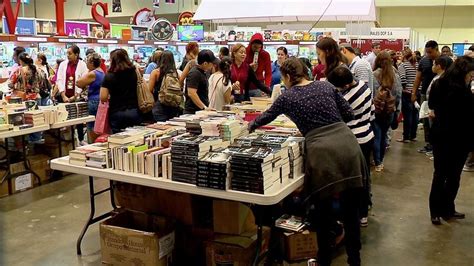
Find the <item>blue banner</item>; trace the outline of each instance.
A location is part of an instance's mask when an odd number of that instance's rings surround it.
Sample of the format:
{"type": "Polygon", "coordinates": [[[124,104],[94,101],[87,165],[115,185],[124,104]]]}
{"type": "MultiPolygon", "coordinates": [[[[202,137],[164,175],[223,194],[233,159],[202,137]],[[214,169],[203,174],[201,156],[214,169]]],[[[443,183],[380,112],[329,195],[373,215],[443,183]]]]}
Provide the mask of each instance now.
{"type": "MultiPolygon", "coordinates": [[[[36,30],[35,24],[35,20],[33,19],[18,19],[17,22],[16,28],[16,32],[11,34],[26,35],[35,35],[36,33],[35,28],[36,30]]],[[[6,20],[6,18],[3,18],[3,28],[5,33],[10,34],[8,28],[6,20]]]]}

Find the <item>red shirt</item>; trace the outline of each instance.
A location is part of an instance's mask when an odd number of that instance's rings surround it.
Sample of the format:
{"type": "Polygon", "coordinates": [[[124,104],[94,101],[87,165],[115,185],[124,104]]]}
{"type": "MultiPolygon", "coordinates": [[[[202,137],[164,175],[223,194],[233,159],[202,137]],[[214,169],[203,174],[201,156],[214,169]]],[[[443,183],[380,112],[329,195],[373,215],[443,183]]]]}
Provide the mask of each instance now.
{"type": "Polygon", "coordinates": [[[248,63],[244,62],[243,62],[239,68],[234,62],[231,67],[231,79],[232,83],[234,83],[239,80],[240,86],[240,93],[243,94],[245,93],[248,77],[248,72],[250,67],[248,63]]]}
{"type": "Polygon", "coordinates": [[[73,97],[75,94],[75,73],[77,68],[78,62],[68,62],[67,68],[66,70],[65,89],[65,95],[68,97],[73,97]],[[68,86],[69,83],[72,82],[72,89],[71,86],[68,86]]]}
{"type": "Polygon", "coordinates": [[[325,73],[324,75],[325,70],[325,66],[322,64],[318,64],[317,66],[313,68],[312,75],[313,73],[314,80],[321,80],[321,78],[325,78],[325,73]]]}

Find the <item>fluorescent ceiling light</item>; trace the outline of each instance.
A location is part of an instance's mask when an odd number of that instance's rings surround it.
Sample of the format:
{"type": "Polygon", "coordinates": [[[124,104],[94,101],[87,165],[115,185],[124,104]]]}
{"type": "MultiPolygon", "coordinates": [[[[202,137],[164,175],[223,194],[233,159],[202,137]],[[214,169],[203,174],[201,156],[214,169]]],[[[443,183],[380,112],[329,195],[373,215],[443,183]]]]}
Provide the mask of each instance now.
{"type": "Polygon", "coordinates": [[[145,44],[145,42],[143,41],[136,41],[130,40],[132,41],[128,41],[128,44],[145,44]]]}
{"type": "Polygon", "coordinates": [[[72,39],[74,38],[68,39],[64,39],[64,38],[62,39],[58,39],[59,42],[68,43],[85,43],[88,41],[85,39],[72,39]]]}
{"type": "Polygon", "coordinates": [[[47,40],[47,38],[39,37],[17,37],[17,41],[32,42],[46,42],[47,40]]]}
{"type": "Polygon", "coordinates": [[[116,44],[119,42],[116,40],[97,40],[98,43],[109,44],[116,44]]]}

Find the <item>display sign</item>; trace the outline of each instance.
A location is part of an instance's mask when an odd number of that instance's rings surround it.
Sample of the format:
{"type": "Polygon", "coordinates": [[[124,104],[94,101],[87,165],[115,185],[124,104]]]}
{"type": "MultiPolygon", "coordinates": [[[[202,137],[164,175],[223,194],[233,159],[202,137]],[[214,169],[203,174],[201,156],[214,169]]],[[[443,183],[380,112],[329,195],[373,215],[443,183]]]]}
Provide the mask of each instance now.
{"type": "Polygon", "coordinates": [[[89,36],[95,38],[99,39],[110,38],[110,31],[105,31],[102,25],[98,24],[90,24],[89,27],[89,36]]]}
{"type": "Polygon", "coordinates": [[[387,49],[390,50],[398,51],[402,51],[404,47],[404,40],[402,39],[391,40],[381,39],[355,39],[348,41],[350,40],[344,39],[340,39],[341,44],[342,43],[349,42],[353,48],[358,48],[362,51],[360,52],[365,55],[372,51],[372,43],[376,43],[380,44],[380,48],[383,50],[387,49]]]}
{"type": "Polygon", "coordinates": [[[155,11],[151,11],[151,10],[147,8],[143,8],[137,12],[133,18],[133,24],[139,26],[143,26],[148,28],[151,27],[155,20],[155,11]]]}
{"type": "MultiPolygon", "coordinates": [[[[18,19],[16,23],[15,31],[11,33],[11,34],[26,35],[35,35],[36,33],[35,29],[36,27],[35,20],[31,19],[18,19]]],[[[10,27],[4,27],[4,33],[10,34],[10,33],[9,28],[10,27]]],[[[3,19],[3,23],[5,26],[7,22],[5,16],[3,19]]]]}
{"type": "Polygon", "coordinates": [[[204,26],[202,25],[194,25],[186,26],[178,25],[177,29],[178,31],[178,39],[182,41],[200,41],[204,39],[204,26]]]}
{"type": "Polygon", "coordinates": [[[110,31],[111,29],[110,22],[106,17],[108,14],[108,5],[107,3],[97,2],[98,3],[94,3],[91,9],[91,14],[93,19],[97,22],[102,25],[104,30],[106,31],[110,31]],[[100,7],[102,9],[103,15],[99,14],[98,10],[96,9],[100,7]]]}
{"type": "Polygon", "coordinates": [[[88,23],[72,22],[65,22],[65,27],[66,33],[68,36],[72,36],[80,38],[82,37],[89,36],[89,25],[88,23]]]}
{"type": "Polygon", "coordinates": [[[453,43],[452,46],[452,50],[454,55],[459,56],[463,56],[469,48],[470,47],[474,44],[470,43],[453,43]]]}
{"type": "Polygon", "coordinates": [[[55,21],[40,20],[36,20],[36,34],[39,35],[51,35],[56,33],[57,29],[57,25],[55,21]]]}
{"type": "Polygon", "coordinates": [[[195,24],[193,18],[193,13],[188,11],[181,13],[179,17],[178,18],[178,25],[184,25],[182,26],[189,25],[193,25],[195,24]]]}
{"type": "MultiPolygon", "coordinates": [[[[366,37],[370,38],[381,39],[409,39],[410,37],[410,29],[408,28],[371,28],[370,35],[368,36],[363,35],[364,39],[368,39],[366,37]]],[[[343,30],[339,32],[339,38],[343,39],[347,39],[352,36],[357,36],[355,35],[348,36],[345,30],[343,30]]]]}
{"type": "Polygon", "coordinates": [[[125,29],[131,29],[131,27],[127,25],[111,25],[111,38],[118,38],[118,39],[122,38],[122,30],[125,29]]]}

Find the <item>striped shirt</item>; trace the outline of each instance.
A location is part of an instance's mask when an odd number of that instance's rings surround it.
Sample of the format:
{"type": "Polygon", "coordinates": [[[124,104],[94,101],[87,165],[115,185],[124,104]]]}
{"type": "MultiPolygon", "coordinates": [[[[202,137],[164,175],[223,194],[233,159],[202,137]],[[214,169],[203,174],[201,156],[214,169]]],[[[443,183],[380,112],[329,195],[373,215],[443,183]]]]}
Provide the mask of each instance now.
{"type": "Polygon", "coordinates": [[[417,63],[414,67],[410,62],[405,62],[401,63],[398,69],[398,71],[404,91],[404,92],[409,93],[413,92],[412,91],[413,87],[416,77],[418,65],[417,63]]]}
{"type": "Polygon", "coordinates": [[[350,105],[353,110],[354,114],[354,119],[347,123],[348,126],[357,138],[359,144],[363,144],[369,142],[374,136],[370,121],[371,121],[371,117],[375,110],[372,99],[372,92],[368,86],[363,82],[357,82],[357,84],[346,90],[342,91],[342,95],[350,105]]]}
{"type": "Polygon", "coordinates": [[[373,89],[373,74],[371,66],[369,62],[365,59],[359,58],[361,57],[356,56],[353,60],[349,66],[349,68],[357,80],[365,82],[372,91],[373,89]]]}

